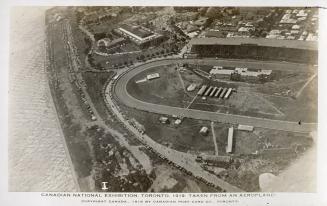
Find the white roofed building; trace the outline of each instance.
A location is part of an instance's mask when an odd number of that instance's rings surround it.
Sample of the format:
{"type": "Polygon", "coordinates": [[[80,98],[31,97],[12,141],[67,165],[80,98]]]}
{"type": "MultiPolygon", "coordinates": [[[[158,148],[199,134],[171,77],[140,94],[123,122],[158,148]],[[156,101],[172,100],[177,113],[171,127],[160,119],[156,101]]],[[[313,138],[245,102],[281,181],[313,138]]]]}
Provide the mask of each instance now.
{"type": "Polygon", "coordinates": [[[209,134],[208,133],[208,127],[202,127],[200,130],[200,134],[205,135],[209,134]]]}
{"type": "Polygon", "coordinates": [[[230,127],[228,130],[228,137],[226,149],[226,153],[230,153],[232,152],[233,144],[233,127],[230,127]]]}
{"type": "Polygon", "coordinates": [[[150,80],[160,78],[160,77],[159,73],[155,73],[147,75],[147,79],[150,80]]]}
{"type": "Polygon", "coordinates": [[[238,130],[248,131],[252,132],[254,128],[253,126],[247,125],[243,125],[239,124],[238,126],[238,130]]]}

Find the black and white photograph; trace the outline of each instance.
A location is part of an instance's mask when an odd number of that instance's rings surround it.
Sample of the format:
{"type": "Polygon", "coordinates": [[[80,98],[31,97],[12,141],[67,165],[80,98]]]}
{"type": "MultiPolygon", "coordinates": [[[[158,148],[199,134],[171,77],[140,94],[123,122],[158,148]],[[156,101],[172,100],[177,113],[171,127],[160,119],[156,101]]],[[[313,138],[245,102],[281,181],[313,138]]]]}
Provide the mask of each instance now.
{"type": "MultiPolygon", "coordinates": [[[[162,194],[193,194],[197,197],[209,197],[213,194],[234,194],[317,193],[318,175],[317,144],[323,137],[318,135],[318,81],[321,67],[318,62],[320,35],[320,13],[322,9],[316,6],[222,6],[218,4],[209,6],[95,5],[14,6],[10,8],[9,25],[8,114],[8,192],[37,192],[45,196],[56,196],[56,192],[69,194],[78,193],[92,194],[135,193],[162,194]]],[[[213,205],[220,205],[214,202],[207,202],[213,205]]],[[[319,87],[319,96],[323,90],[319,87]]]]}

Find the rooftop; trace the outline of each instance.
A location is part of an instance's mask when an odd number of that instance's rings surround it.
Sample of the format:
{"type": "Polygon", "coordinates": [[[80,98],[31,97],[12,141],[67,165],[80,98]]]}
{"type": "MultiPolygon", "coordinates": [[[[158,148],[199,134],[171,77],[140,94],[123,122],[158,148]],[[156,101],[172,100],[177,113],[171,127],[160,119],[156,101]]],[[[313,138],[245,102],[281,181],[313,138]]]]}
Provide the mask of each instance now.
{"type": "Polygon", "coordinates": [[[120,26],[122,27],[120,28],[122,28],[132,33],[141,38],[144,38],[152,35],[153,33],[151,31],[147,30],[144,28],[140,26],[132,26],[125,24],[120,26]]]}
{"type": "Polygon", "coordinates": [[[318,48],[317,42],[298,41],[296,40],[279,40],[275,39],[259,38],[219,38],[212,37],[208,38],[195,38],[191,39],[190,44],[193,45],[244,45],[248,44],[255,45],[273,47],[282,47],[298,49],[317,50],[318,48]]]}

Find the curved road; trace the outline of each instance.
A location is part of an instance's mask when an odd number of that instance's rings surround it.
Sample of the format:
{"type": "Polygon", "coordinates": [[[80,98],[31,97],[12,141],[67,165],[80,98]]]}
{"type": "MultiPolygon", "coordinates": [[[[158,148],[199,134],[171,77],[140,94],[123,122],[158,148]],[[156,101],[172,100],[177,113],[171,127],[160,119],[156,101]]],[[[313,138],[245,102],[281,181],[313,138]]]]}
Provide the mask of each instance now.
{"type": "Polygon", "coordinates": [[[251,125],[255,127],[295,132],[309,132],[316,130],[317,124],[315,123],[303,123],[300,125],[296,122],[285,121],[254,117],[239,115],[213,112],[169,106],[165,105],[160,105],[142,101],[131,96],[127,91],[127,83],[137,74],[154,67],[176,63],[196,63],[201,64],[205,63],[207,64],[229,66],[245,66],[253,68],[260,68],[264,65],[265,69],[301,70],[305,70],[309,69],[307,65],[285,62],[272,62],[258,61],[236,60],[227,60],[205,59],[167,59],[159,61],[155,61],[138,66],[121,75],[117,81],[114,89],[117,96],[126,106],[145,111],[168,115],[177,115],[190,118],[227,123],[238,124],[251,125]]]}

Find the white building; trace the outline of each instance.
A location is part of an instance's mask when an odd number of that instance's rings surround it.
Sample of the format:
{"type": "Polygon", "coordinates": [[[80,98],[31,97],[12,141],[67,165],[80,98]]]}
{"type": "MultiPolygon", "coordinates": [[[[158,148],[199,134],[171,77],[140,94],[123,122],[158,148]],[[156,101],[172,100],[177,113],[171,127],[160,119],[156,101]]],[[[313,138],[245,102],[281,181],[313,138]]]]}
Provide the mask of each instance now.
{"type": "Polygon", "coordinates": [[[200,130],[200,134],[205,135],[207,135],[208,131],[208,127],[202,127],[200,130]]]}
{"type": "Polygon", "coordinates": [[[215,68],[211,69],[209,73],[212,74],[217,74],[230,75],[235,72],[242,75],[243,76],[251,76],[256,77],[260,75],[271,75],[272,71],[273,70],[265,70],[261,69],[254,71],[248,70],[248,68],[246,68],[236,67],[234,70],[230,69],[224,69],[221,67],[213,67],[215,68]]]}
{"type": "Polygon", "coordinates": [[[293,25],[292,28],[294,30],[296,30],[300,29],[300,25],[293,25]]]}
{"type": "Polygon", "coordinates": [[[164,124],[167,124],[168,122],[168,117],[161,116],[159,119],[160,122],[164,124]]]}
{"type": "Polygon", "coordinates": [[[176,124],[174,125],[178,125],[181,124],[182,120],[181,122],[181,119],[176,119],[174,123],[176,124]]]}
{"type": "Polygon", "coordinates": [[[239,124],[238,126],[238,130],[240,130],[252,132],[254,128],[253,126],[247,125],[243,125],[239,124]]]}
{"type": "Polygon", "coordinates": [[[226,153],[230,153],[232,152],[233,144],[233,127],[230,127],[228,130],[228,139],[226,149],[226,153]]]}
{"type": "Polygon", "coordinates": [[[160,77],[159,73],[155,73],[147,75],[147,79],[150,80],[160,78],[160,77]]]}
{"type": "Polygon", "coordinates": [[[190,91],[188,92],[193,91],[195,90],[197,85],[194,83],[190,84],[187,88],[187,91],[190,91]]]}

